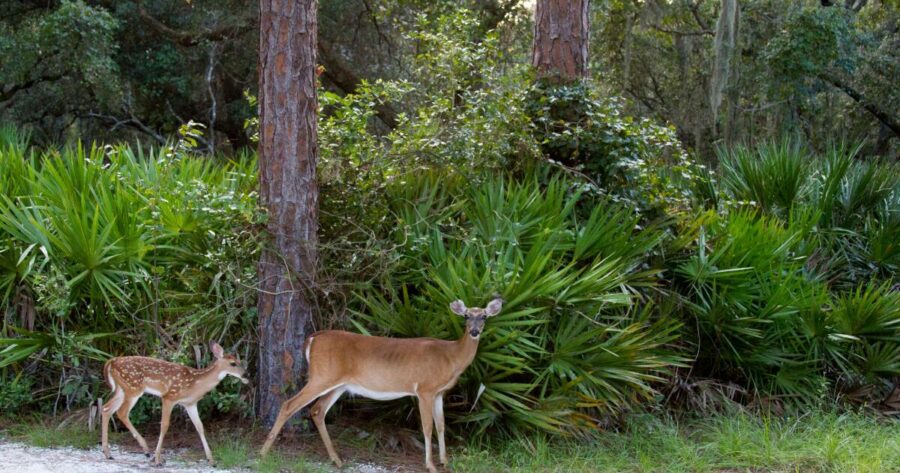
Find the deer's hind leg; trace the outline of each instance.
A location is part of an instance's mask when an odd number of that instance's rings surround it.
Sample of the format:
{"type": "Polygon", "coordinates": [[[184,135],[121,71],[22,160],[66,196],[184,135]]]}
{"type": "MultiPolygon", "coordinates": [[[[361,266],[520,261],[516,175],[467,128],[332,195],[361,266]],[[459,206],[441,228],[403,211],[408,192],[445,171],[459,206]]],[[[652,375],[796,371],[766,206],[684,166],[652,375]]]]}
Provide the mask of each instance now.
{"type": "Polygon", "coordinates": [[[280,409],[277,417],[260,452],[260,456],[265,456],[271,448],[274,442],[284,425],[290,417],[298,411],[306,406],[319,397],[330,392],[335,389],[340,389],[340,385],[334,385],[330,386],[313,381],[310,381],[298,394],[290,398],[283,403],[280,409]]]}
{"type": "Polygon", "coordinates": [[[338,388],[318,399],[310,411],[314,422],[331,460],[335,463],[338,468],[342,467],[342,462],[334,449],[325,424],[325,418],[328,411],[332,406],[344,392],[344,388],[338,388]]]}
{"type": "Polygon", "coordinates": [[[124,401],[117,411],[117,416],[120,420],[128,429],[134,438],[140,445],[145,456],[149,457],[150,454],[148,446],[145,440],[131,423],[129,416],[131,411],[143,394],[140,392],[130,397],[126,396],[125,403],[124,401]]]}
{"type": "Polygon", "coordinates": [[[125,393],[122,388],[118,388],[114,392],[113,396],[103,405],[101,412],[101,440],[102,452],[107,459],[112,459],[110,452],[108,441],[108,426],[110,417],[113,411],[118,410],[125,400],[125,393]]]}

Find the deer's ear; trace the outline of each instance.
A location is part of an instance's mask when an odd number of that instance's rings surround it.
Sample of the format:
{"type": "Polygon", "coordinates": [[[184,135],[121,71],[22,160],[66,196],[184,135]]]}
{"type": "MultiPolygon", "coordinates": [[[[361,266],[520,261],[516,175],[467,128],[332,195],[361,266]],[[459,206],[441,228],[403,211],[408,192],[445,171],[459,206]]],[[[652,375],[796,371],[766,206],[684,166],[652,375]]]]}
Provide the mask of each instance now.
{"type": "Polygon", "coordinates": [[[458,315],[465,316],[467,309],[464,303],[460,300],[456,300],[451,303],[450,306],[451,311],[458,315]]]}
{"type": "Polygon", "coordinates": [[[210,348],[212,352],[216,359],[220,359],[223,358],[224,354],[224,350],[223,349],[218,343],[214,341],[210,341],[210,348]]]}
{"type": "Polygon", "coordinates": [[[485,311],[486,316],[490,317],[495,315],[499,313],[502,307],[503,301],[501,298],[495,298],[486,306],[485,311]]]}

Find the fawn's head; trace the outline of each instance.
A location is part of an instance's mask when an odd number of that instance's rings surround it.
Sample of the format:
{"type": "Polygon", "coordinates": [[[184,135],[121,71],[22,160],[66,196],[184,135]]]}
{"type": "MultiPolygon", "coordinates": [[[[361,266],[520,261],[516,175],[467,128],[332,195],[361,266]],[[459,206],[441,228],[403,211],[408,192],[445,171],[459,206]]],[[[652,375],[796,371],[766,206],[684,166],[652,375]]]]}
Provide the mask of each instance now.
{"type": "Polygon", "coordinates": [[[229,354],[225,354],[223,349],[219,344],[214,341],[210,341],[210,347],[213,354],[216,359],[214,363],[220,374],[220,380],[229,374],[239,379],[245,384],[249,384],[249,379],[244,378],[245,370],[240,361],[235,355],[229,354]]]}
{"type": "Polygon", "coordinates": [[[484,308],[467,308],[461,300],[456,300],[450,304],[451,311],[458,315],[463,316],[466,320],[466,327],[465,331],[473,338],[478,338],[483,331],[486,318],[493,316],[500,312],[503,302],[502,298],[496,297],[484,308]]]}

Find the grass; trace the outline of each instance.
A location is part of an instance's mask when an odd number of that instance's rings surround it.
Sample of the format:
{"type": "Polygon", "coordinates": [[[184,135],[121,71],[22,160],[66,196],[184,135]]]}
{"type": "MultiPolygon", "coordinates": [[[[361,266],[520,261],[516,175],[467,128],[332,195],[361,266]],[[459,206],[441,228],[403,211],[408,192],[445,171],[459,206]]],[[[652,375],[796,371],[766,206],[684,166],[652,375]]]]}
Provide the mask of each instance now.
{"type": "MultiPolygon", "coordinates": [[[[798,417],[775,418],[742,413],[715,416],[681,422],[652,415],[635,415],[628,419],[625,430],[618,432],[601,432],[587,439],[561,439],[543,436],[533,436],[483,443],[473,442],[461,446],[452,441],[449,447],[451,470],[477,473],[501,471],[526,472],[759,472],[900,472],[900,419],[879,419],[867,414],[818,412],[798,417]]],[[[246,439],[258,437],[248,432],[232,430],[210,437],[210,443],[219,468],[244,468],[264,473],[285,471],[304,472],[336,471],[325,457],[310,458],[291,447],[282,446],[264,459],[259,459],[256,454],[258,446],[246,439]]],[[[81,425],[58,428],[47,421],[27,424],[14,424],[2,432],[4,437],[43,447],[70,446],[83,449],[96,447],[99,431],[87,432],[81,425]]],[[[341,447],[352,447],[342,458],[351,463],[366,456],[365,447],[344,443],[341,447]]],[[[405,452],[403,464],[408,467],[411,457],[420,458],[421,452],[405,452]]],[[[451,426],[448,433],[463,433],[460,427],[451,426]]],[[[318,441],[318,437],[310,434],[307,441],[318,441]]],[[[388,454],[384,463],[393,463],[388,454]]]]}
{"type": "Polygon", "coordinates": [[[743,414],[734,414],[680,423],[651,416],[638,416],[629,420],[627,432],[603,432],[590,441],[555,441],[540,437],[522,438],[499,444],[491,448],[470,446],[450,458],[454,471],[480,472],[505,471],[578,472],[728,472],[734,471],[875,472],[900,471],[900,423],[896,420],[876,421],[873,417],[859,414],[835,414],[819,413],[796,418],[779,419],[743,414]]]}
{"type": "MultiPolygon", "coordinates": [[[[51,448],[56,447],[71,447],[79,449],[90,449],[98,444],[100,435],[99,429],[90,432],[81,425],[69,424],[62,426],[57,423],[39,421],[35,422],[14,424],[7,428],[0,430],[0,438],[6,438],[39,447],[51,448]]],[[[110,442],[117,441],[121,435],[110,431],[110,442]]]]}

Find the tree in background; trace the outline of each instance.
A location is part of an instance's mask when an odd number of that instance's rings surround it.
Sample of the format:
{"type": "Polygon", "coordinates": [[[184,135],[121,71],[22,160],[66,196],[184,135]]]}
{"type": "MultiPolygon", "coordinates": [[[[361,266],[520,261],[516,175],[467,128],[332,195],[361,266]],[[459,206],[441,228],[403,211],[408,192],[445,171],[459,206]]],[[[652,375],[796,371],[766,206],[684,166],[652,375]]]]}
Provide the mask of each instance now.
{"type": "Polygon", "coordinates": [[[532,53],[532,64],[537,70],[540,78],[563,84],[588,76],[588,48],[590,33],[589,0],[564,1],[560,0],[538,0],[535,5],[533,46],[532,53]]]}
{"type": "Polygon", "coordinates": [[[897,121],[894,111],[900,107],[900,95],[893,83],[900,67],[897,27],[899,14],[896,1],[835,1],[803,0],[791,2],[776,0],[689,0],[674,2],[658,0],[609,0],[593,3],[593,72],[610,94],[622,94],[633,100],[630,113],[652,117],[675,124],[681,142],[713,161],[717,145],[773,140],[784,134],[800,135],[820,150],[833,139],[865,140],[863,154],[896,155],[900,142],[891,128],[897,121]]]}
{"type": "Polygon", "coordinates": [[[316,48],[317,34],[317,0],[261,0],[260,5],[259,101],[259,166],[260,200],[268,212],[267,229],[271,245],[263,251],[258,269],[260,291],[258,302],[260,348],[258,369],[259,414],[264,423],[271,425],[286,394],[294,392],[306,368],[302,347],[312,321],[313,307],[309,290],[314,286],[317,255],[318,193],[316,173],[317,152],[316,48]]]}

